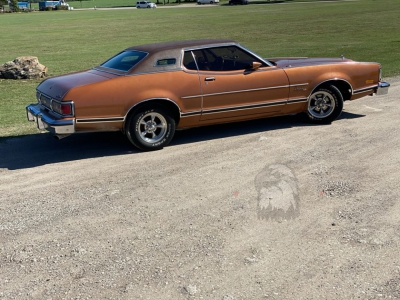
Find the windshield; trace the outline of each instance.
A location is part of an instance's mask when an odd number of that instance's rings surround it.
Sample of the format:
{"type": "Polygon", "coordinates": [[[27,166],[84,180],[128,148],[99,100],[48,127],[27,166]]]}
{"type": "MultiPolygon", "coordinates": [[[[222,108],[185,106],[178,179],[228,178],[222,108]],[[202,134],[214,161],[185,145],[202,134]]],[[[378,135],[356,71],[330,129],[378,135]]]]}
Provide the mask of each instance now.
{"type": "Polygon", "coordinates": [[[101,67],[103,67],[117,70],[126,72],[128,71],[143,59],[147,54],[146,52],[143,52],[131,50],[129,51],[124,51],[118,54],[107,61],[105,63],[101,64],[101,67]]]}

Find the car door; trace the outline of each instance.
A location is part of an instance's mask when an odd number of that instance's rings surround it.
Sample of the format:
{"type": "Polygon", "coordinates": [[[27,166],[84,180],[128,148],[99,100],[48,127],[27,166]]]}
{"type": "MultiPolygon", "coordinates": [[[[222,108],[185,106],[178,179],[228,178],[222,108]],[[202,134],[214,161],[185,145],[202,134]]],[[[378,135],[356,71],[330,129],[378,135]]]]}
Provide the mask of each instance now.
{"type": "Polygon", "coordinates": [[[267,115],[279,112],[287,103],[289,91],[289,83],[285,72],[281,69],[266,63],[245,50],[237,46],[225,46],[221,47],[207,48],[193,51],[199,70],[199,78],[203,95],[201,120],[210,120],[215,119],[240,117],[248,115],[267,115]]]}

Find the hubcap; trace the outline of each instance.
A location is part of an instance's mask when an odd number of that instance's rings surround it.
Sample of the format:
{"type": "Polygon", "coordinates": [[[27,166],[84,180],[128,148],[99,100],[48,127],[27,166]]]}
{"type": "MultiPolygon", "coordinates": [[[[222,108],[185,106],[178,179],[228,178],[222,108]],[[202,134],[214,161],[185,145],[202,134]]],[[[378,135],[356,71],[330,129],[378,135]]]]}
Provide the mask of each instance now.
{"type": "Polygon", "coordinates": [[[311,95],[309,102],[308,111],[311,115],[317,118],[324,118],[328,116],[334,111],[335,107],[335,100],[331,94],[327,92],[323,91],[319,91],[311,95]]]}
{"type": "Polygon", "coordinates": [[[167,123],[165,118],[159,113],[152,112],[143,116],[139,121],[139,132],[140,138],[144,141],[148,143],[155,143],[161,140],[165,135],[167,131],[167,123]]]}

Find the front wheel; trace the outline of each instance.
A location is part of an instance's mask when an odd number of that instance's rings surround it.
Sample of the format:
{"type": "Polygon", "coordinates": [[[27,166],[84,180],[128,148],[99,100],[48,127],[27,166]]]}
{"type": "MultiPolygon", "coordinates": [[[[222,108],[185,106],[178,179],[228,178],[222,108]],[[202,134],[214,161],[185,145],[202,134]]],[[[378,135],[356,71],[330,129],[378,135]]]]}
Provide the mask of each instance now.
{"type": "Polygon", "coordinates": [[[343,98],[341,93],[338,88],[332,85],[318,89],[309,97],[308,104],[308,108],[306,113],[309,120],[315,123],[324,124],[328,124],[337,119],[341,113],[343,109],[343,98]]]}
{"type": "Polygon", "coordinates": [[[164,107],[160,106],[156,106],[152,107],[146,107],[137,111],[131,115],[127,123],[126,134],[131,143],[138,148],[145,151],[158,150],[169,144],[172,139],[175,132],[175,121],[164,107]]]}

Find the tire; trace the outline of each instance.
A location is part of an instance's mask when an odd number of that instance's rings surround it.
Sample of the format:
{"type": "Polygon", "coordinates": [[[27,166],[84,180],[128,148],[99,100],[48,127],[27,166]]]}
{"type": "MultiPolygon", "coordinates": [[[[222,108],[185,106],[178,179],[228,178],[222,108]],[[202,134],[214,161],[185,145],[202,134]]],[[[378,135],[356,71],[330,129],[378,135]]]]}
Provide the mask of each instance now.
{"type": "Polygon", "coordinates": [[[150,8],[149,4],[147,7],[148,8],[150,8]]]}
{"type": "Polygon", "coordinates": [[[329,85],[331,86],[320,88],[313,92],[310,96],[308,100],[308,105],[306,114],[309,120],[314,123],[324,124],[328,124],[337,119],[340,115],[343,109],[343,97],[341,93],[338,88],[333,85],[329,85]]]}
{"type": "Polygon", "coordinates": [[[210,1],[211,6],[213,3],[213,1],[210,1]]]}
{"type": "Polygon", "coordinates": [[[126,134],[129,141],[136,147],[142,150],[146,151],[159,150],[168,145],[174,136],[175,130],[175,120],[172,118],[170,113],[163,107],[159,105],[155,105],[153,106],[146,106],[133,113],[128,120],[126,130],[126,134]]]}

